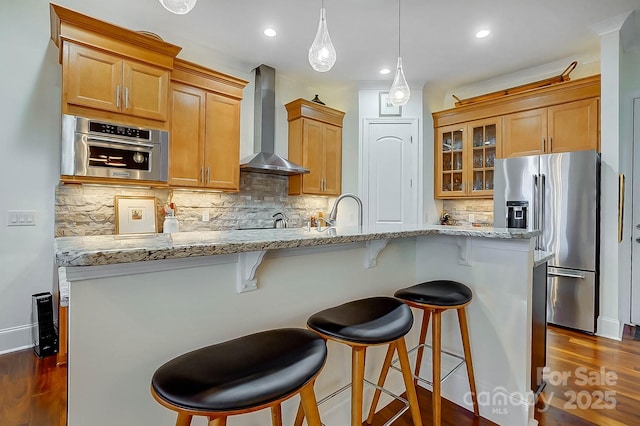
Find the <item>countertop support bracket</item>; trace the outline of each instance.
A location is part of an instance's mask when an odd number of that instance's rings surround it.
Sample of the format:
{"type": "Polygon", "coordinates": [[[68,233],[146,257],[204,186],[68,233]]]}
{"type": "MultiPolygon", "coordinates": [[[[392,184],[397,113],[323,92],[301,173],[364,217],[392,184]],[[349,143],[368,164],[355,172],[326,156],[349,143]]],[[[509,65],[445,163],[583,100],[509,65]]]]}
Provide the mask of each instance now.
{"type": "Polygon", "coordinates": [[[471,266],[471,239],[467,237],[457,237],[457,244],[459,249],[458,258],[458,264],[466,266],[471,266]]]}
{"type": "Polygon", "coordinates": [[[263,251],[242,252],[238,254],[236,292],[241,293],[257,290],[258,286],[257,285],[256,272],[261,263],[266,251],[262,250],[263,251]]]}
{"type": "Polygon", "coordinates": [[[365,268],[372,268],[377,266],[377,258],[382,250],[385,248],[389,241],[389,239],[385,239],[381,240],[377,240],[367,241],[366,245],[367,251],[365,262],[365,268]]]}

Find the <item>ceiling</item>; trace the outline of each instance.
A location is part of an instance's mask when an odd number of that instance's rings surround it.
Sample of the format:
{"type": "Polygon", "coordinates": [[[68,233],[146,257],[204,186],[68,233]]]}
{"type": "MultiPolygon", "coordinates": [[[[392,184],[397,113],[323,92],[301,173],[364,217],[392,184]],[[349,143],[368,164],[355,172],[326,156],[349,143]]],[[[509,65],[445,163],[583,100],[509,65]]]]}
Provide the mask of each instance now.
{"type": "MultiPolygon", "coordinates": [[[[307,61],[307,53],[315,35],[319,18],[320,0],[200,0],[188,15],[175,15],[166,11],[157,0],[112,0],[108,2],[89,2],[78,0],[61,0],[61,4],[90,15],[128,28],[152,31],[167,41],[184,46],[186,42],[210,49],[224,61],[231,60],[248,72],[258,65],[264,63],[291,77],[319,84],[327,84],[383,80],[391,82],[394,73],[383,77],[378,71],[384,67],[394,69],[398,53],[398,2],[394,0],[324,0],[329,32],[337,52],[337,62],[330,71],[323,73],[314,72],[307,61]],[[279,34],[274,38],[264,37],[263,30],[268,26],[275,28],[279,34]]],[[[607,20],[640,8],[640,0],[401,0],[401,52],[406,77],[409,82],[427,83],[442,88],[450,88],[485,80],[542,64],[598,51],[600,39],[594,27],[607,20]],[[493,33],[480,41],[473,36],[482,27],[489,27],[493,33]]]]}

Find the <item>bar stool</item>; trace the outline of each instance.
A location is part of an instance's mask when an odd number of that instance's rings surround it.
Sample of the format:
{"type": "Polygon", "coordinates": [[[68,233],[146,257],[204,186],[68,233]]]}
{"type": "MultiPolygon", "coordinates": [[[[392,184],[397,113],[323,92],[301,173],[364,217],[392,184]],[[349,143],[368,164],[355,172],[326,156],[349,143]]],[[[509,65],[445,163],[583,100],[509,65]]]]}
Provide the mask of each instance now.
{"type": "MultiPolygon", "coordinates": [[[[414,376],[415,380],[427,381],[419,377],[419,373],[425,345],[427,329],[429,324],[430,317],[433,317],[432,328],[432,385],[433,425],[440,426],[441,419],[441,316],[444,311],[456,308],[463,346],[464,357],[458,367],[464,362],[466,365],[475,416],[479,416],[477,397],[471,354],[465,307],[472,301],[472,292],[470,288],[458,282],[446,280],[436,280],[419,284],[396,291],[395,296],[410,306],[422,310],[423,317],[418,346],[410,351],[418,350],[414,376]]],[[[378,384],[383,384],[391,364],[393,354],[388,351],[378,384]]],[[[376,390],[369,415],[368,421],[370,425],[380,395],[379,391],[376,390]]],[[[455,370],[454,368],[445,378],[455,370]]]]}
{"type": "Polygon", "coordinates": [[[311,426],[322,426],[313,388],[315,380],[325,363],[327,354],[326,342],[314,332],[302,329],[289,328],[264,331],[195,350],[172,359],[156,370],[151,380],[151,393],[160,404],[178,413],[176,426],[189,426],[193,416],[207,416],[210,426],[225,426],[228,416],[251,412],[270,407],[273,426],[282,426],[280,403],[297,394],[301,395],[301,404],[311,426]]]}
{"type": "MultiPolygon", "coordinates": [[[[392,355],[397,351],[405,385],[409,408],[411,412],[414,426],[422,426],[416,391],[414,385],[404,337],[411,329],[413,322],[413,315],[410,308],[400,300],[389,297],[374,297],[353,301],[321,311],[309,317],[307,324],[308,328],[318,333],[323,338],[350,346],[352,351],[352,374],[351,383],[330,396],[334,395],[351,386],[351,426],[362,425],[362,413],[365,359],[366,349],[372,346],[389,344],[388,350],[392,355]]],[[[304,417],[303,407],[299,407],[294,426],[300,426],[304,417]]]]}

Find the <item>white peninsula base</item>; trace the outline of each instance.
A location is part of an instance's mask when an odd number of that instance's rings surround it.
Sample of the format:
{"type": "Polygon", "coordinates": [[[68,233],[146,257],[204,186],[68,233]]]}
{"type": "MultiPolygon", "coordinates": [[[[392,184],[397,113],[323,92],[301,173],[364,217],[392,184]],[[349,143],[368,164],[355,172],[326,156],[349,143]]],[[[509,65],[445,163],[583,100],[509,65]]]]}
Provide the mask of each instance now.
{"type": "MultiPolygon", "coordinates": [[[[507,239],[461,236],[428,235],[393,239],[375,246],[364,242],[273,250],[268,250],[255,272],[257,290],[239,294],[236,290],[238,279],[237,253],[190,258],[98,266],[67,267],[67,277],[69,281],[68,422],[69,426],[172,425],[176,421],[174,413],[159,405],[149,393],[150,379],[156,368],[168,360],[190,350],[261,330],[279,327],[305,326],[307,317],[319,310],[354,299],[377,295],[392,295],[396,289],[432,279],[453,279],[469,285],[475,294],[468,311],[469,327],[481,415],[500,425],[523,426],[534,424],[530,388],[532,271],[534,259],[533,238],[507,239]]],[[[350,376],[350,351],[343,345],[329,343],[328,361],[316,384],[316,393],[319,399],[344,385],[350,376]]],[[[443,396],[463,406],[471,407],[465,370],[461,367],[442,387],[443,396]]],[[[443,314],[443,349],[462,354],[455,313],[443,314]]],[[[349,414],[346,402],[320,408],[324,424],[331,425],[348,425],[349,414]]],[[[371,349],[367,355],[367,378],[376,381],[386,351],[383,347],[371,349]]],[[[271,424],[267,410],[230,419],[233,425],[243,426],[271,424]]],[[[295,398],[283,404],[284,424],[291,424],[299,400],[295,398]]],[[[387,384],[394,391],[402,393],[403,385],[399,375],[390,374],[387,384]]],[[[417,342],[420,316],[416,314],[416,325],[408,337],[409,348],[417,342]]],[[[193,421],[195,425],[205,425],[207,421],[202,418],[193,421]]]]}

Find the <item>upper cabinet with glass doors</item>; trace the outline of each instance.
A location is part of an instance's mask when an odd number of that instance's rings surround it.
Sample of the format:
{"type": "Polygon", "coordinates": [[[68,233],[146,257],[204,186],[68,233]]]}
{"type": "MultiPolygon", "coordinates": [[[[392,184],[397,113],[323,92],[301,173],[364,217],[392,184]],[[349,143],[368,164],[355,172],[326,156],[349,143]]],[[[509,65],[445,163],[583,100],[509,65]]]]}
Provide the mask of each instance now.
{"type": "Polygon", "coordinates": [[[464,198],[491,198],[493,194],[495,159],[553,152],[564,152],[591,149],[600,151],[600,121],[599,100],[601,88],[599,75],[587,77],[537,88],[470,101],[454,108],[433,113],[434,127],[434,172],[435,198],[443,199],[464,198]]]}
{"type": "Polygon", "coordinates": [[[435,157],[436,161],[435,188],[435,197],[440,198],[473,197],[484,198],[493,196],[493,168],[500,144],[500,118],[443,127],[436,129],[436,135],[437,139],[435,157]]]}

